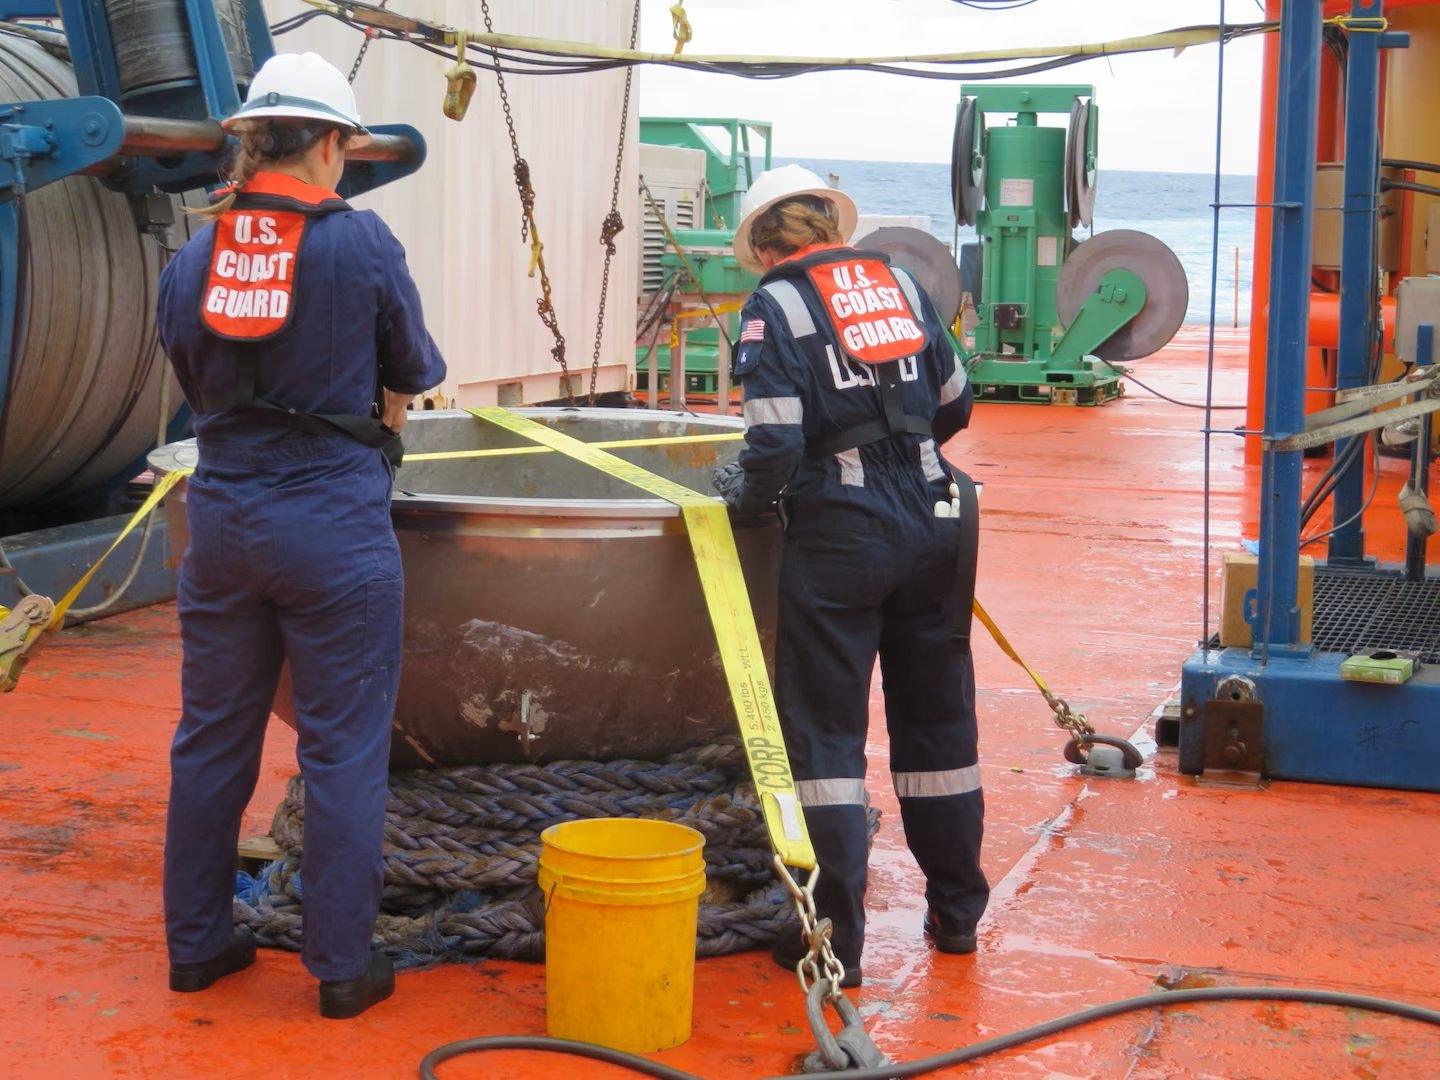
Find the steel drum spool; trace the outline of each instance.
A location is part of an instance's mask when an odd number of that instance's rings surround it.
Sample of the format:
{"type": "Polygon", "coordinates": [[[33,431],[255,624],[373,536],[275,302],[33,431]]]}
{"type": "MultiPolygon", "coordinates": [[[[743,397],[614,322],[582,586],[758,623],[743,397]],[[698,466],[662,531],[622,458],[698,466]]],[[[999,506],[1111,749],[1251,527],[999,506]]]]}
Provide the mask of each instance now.
{"type": "Polygon", "coordinates": [[[1063,326],[1070,325],[1085,302],[1099,287],[1104,274],[1117,268],[1134,272],[1146,286],[1147,300],[1140,314],[1095,349],[1092,354],[1112,362],[1134,361],[1153,354],[1170,342],[1183,323],[1188,307],[1188,282],[1182,265],[1172,249],[1152,235],[1134,230],[1113,230],[1099,233],[1079,244],[1066,259],[1057,283],[1055,304],[1063,326]]]}
{"type": "MultiPolygon", "coordinates": [[[[117,68],[124,99],[133,100],[139,91],[168,88],[199,78],[184,0],[105,0],[105,10],[115,48],[117,68]]],[[[244,0],[211,0],[217,13],[224,42],[237,84],[247,84],[254,71],[248,35],[245,30],[244,0]]]]}
{"type": "Polygon", "coordinates": [[[889,256],[892,264],[910,272],[935,306],[942,325],[951,326],[959,312],[962,300],[962,284],[961,273],[953,255],[943,242],[923,230],[902,226],[886,226],[878,229],[856,240],[856,246],[864,250],[879,251],[889,256]]]}
{"type": "MultiPolygon", "coordinates": [[[[139,234],[125,196],[109,192],[94,178],[76,176],[44,187],[11,204],[19,216],[19,273],[16,320],[8,384],[0,407],[0,510],[79,492],[117,476],[155,444],[163,379],[169,378],[152,323],[163,250],[152,238],[139,234]]],[[[31,41],[0,32],[0,102],[66,98],[77,93],[71,68],[31,41]]],[[[183,399],[172,381],[170,414],[178,409],[183,399]]]]}
{"type": "Polygon", "coordinates": [[[1092,227],[1097,191],[1097,172],[1088,154],[1092,134],[1091,127],[1097,117],[1090,99],[1077,98],[1072,106],[1066,147],[1065,170],[1066,203],[1071,228],[1092,227]]]}
{"type": "Polygon", "coordinates": [[[985,184],[984,167],[980,142],[983,136],[983,115],[979,112],[975,97],[964,97],[958,107],[953,137],[951,178],[952,202],[959,225],[974,225],[984,201],[985,184]]]}
{"type": "MultiPolygon", "coordinates": [[[[652,759],[732,733],[736,724],[682,517],[676,507],[556,453],[406,464],[400,471],[392,508],[405,570],[405,645],[391,756],[394,769],[454,764],[632,757],[652,759]]],[[[608,409],[535,409],[519,412],[587,441],[743,431],[740,418],[608,409]]],[[[736,540],[767,657],[774,639],[780,544],[778,524],[768,517],[736,523],[736,540]]],[[[534,445],[462,412],[416,412],[404,433],[408,453],[534,445]]],[[[712,468],[737,456],[739,441],[611,451],[698,491],[709,492],[712,468]]],[[[165,504],[173,553],[177,558],[188,542],[183,485],[165,504]]],[[[194,441],[164,446],[149,458],[159,474],[195,461],[194,441]]],[[[274,704],[282,720],[294,725],[288,675],[274,704]]]]}

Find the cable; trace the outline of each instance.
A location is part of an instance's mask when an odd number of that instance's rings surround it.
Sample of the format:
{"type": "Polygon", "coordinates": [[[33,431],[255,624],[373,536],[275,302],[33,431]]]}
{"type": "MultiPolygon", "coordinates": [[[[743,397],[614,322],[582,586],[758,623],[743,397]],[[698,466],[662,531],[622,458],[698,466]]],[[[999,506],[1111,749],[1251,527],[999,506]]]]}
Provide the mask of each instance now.
{"type": "Polygon", "coordinates": [[[1382,191],[1400,190],[1409,191],[1432,196],[1440,196],[1440,186],[1428,185],[1414,182],[1385,179],[1381,179],[1380,186],[1382,191]]]}
{"type": "Polygon", "coordinates": [[[1331,494],[1338,483],[1342,472],[1347,471],[1367,441],[1364,437],[1351,440],[1343,452],[1336,457],[1317,481],[1315,485],[1303,501],[1301,511],[1301,526],[1306,525],[1331,494]]]}
{"type": "Polygon", "coordinates": [[[1105,358],[1097,357],[1102,362],[1119,374],[1154,396],[1176,405],[1188,408],[1205,409],[1213,411],[1228,410],[1244,410],[1248,407],[1243,404],[1213,404],[1190,402],[1183,401],[1170,396],[1139,380],[1127,369],[1113,363],[1105,358]]]}
{"type": "Polygon", "coordinates": [[[1427,162],[1417,160],[1390,158],[1383,158],[1381,162],[1382,167],[1413,170],[1414,171],[1440,174],[1440,163],[1427,162]]]}
{"type": "Polygon", "coordinates": [[[1373,456],[1371,489],[1365,501],[1359,509],[1343,522],[1324,532],[1308,538],[1302,538],[1299,545],[1301,549],[1325,539],[1345,529],[1363,517],[1373,503],[1378,491],[1380,476],[1378,441],[1364,437],[1355,438],[1353,445],[1362,445],[1367,442],[1371,442],[1376,446],[1373,456]]]}
{"type": "MultiPolygon", "coordinates": [[[[1126,55],[1218,41],[1224,43],[1249,35],[1274,32],[1275,24],[1261,22],[1227,27],[1203,26],[1181,27],[1158,35],[1074,46],[1057,46],[1050,50],[1027,49],[996,55],[960,54],[917,58],[893,57],[842,59],[803,57],[754,58],[692,56],[646,53],[583,44],[475,34],[466,47],[489,62],[493,57],[507,64],[507,74],[578,74],[644,65],[667,65],[758,79],[784,78],[820,71],[859,70],[933,79],[982,81],[1042,73],[1103,56],[1126,55]],[[1038,61],[1014,66],[961,72],[952,69],[1006,61],[1038,61]]],[[[451,29],[413,18],[403,30],[378,24],[369,15],[375,6],[341,0],[336,4],[279,22],[272,33],[285,33],[303,24],[300,19],[323,14],[362,31],[367,27],[386,40],[401,40],[452,59],[451,29]]],[[[1003,10],[1003,5],[1023,6],[1019,0],[966,0],[967,6],[982,5],[988,10],[1003,10]]]]}
{"type": "MultiPolygon", "coordinates": [[[[1411,1004],[1363,995],[1306,988],[1260,987],[1209,987],[1146,994],[1111,1002],[991,1039],[915,1061],[870,1069],[814,1073],[815,1080],[886,1080],[923,1075],[973,1061],[1102,1020],[1149,1009],[1228,1001],[1280,1001],[1358,1009],[1440,1027],[1440,1012],[1411,1004]]],[[[509,1050],[529,1050],[590,1058],[625,1068],[637,1074],[668,1080],[698,1080],[702,1078],[638,1056],[586,1043],[535,1036],[506,1036],[469,1039],[445,1044],[426,1055],[419,1068],[420,1080],[439,1080],[434,1068],[442,1063],[465,1054],[509,1050]]]]}
{"type": "MultiPolygon", "coordinates": [[[[82,620],[92,618],[114,606],[127,593],[139,576],[153,535],[157,514],[152,513],[146,518],[135,554],[126,575],[115,589],[101,601],[87,607],[72,607],[65,613],[66,626],[82,620]]],[[[165,444],[170,416],[170,403],[171,375],[167,358],[160,346],[157,328],[148,347],[157,354],[161,370],[156,440],[157,448],[165,444]]],[[[157,238],[156,242],[161,250],[159,270],[163,271],[173,255],[173,250],[157,238]]]]}
{"type": "Polygon", "coordinates": [[[984,11],[1009,11],[1028,6],[1037,0],[952,0],[962,6],[984,11]]]}

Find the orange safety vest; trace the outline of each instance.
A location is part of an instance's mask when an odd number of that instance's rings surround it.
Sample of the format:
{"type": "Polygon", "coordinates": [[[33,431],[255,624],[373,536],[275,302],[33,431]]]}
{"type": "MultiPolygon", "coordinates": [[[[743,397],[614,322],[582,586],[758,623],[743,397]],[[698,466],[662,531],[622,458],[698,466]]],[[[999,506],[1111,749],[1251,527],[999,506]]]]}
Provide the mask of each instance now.
{"type": "Polygon", "coordinates": [[[228,340],[259,342],[276,336],[288,326],[294,311],[294,290],[299,268],[299,252],[306,226],[313,216],[351,208],[337,193],[279,172],[261,172],[239,190],[234,203],[216,222],[209,274],[201,298],[201,322],[211,333],[228,340]]]}

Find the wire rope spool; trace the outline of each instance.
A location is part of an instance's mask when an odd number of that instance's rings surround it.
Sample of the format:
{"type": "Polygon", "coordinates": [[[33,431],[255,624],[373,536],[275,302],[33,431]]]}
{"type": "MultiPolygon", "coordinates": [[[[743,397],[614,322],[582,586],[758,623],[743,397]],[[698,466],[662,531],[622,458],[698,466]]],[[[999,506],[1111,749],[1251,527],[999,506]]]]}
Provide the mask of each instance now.
{"type": "Polygon", "coordinates": [[[944,243],[929,233],[916,228],[904,226],[885,226],[863,236],[854,243],[857,248],[885,253],[894,265],[909,272],[932,301],[942,324],[948,326],[953,323],[960,310],[962,295],[961,273],[953,255],[944,243]]]}
{"type": "Polygon", "coordinates": [[[1076,98],[1071,108],[1064,169],[1067,212],[1071,229],[1092,227],[1097,191],[1097,170],[1094,149],[1096,138],[1097,117],[1092,98],[1076,98]]]}
{"type": "Polygon", "coordinates": [[[1137,316],[1095,349],[1092,354],[1112,362],[1132,361],[1151,355],[1169,343],[1183,323],[1189,303],[1188,281],[1179,259],[1169,247],[1150,234],[1132,230],[1113,230],[1099,233],[1077,245],[1065,262],[1057,282],[1056,303],[1062,325],[1069,326],[1091,295],[1100,289],[1104,275],[1119,268],[1136,274],[1146,287],[1146,303],[1137,316]]]}
{"type": "MultiPolygon", "coordinates": [[[[148,89],[162,90],[199,76],[185,0],[104,0],[104,7],[115,49],[115,59],[121,87],[127,101],[148,89]]],[[[245,85],[250,81],[254,68],[246,26],[244,0],[213,0],[225,45],[237,84],[245,85]]]]}
{"type": "Polygon", "coordinates": [[[975,226],[984,199],[985,184],[983,156],[981,142],[983,135],[983,119],[974,97],[963,97],[958,107],[952,146],[952,164],[951,175],[952,203],[958,224],[975,226]]]}
{"type": "MultiPolygon", "coordinates": [[[[18,274],[2,295],[15,306],[14,340],[0,344],[9,351],[9,375],[0,387],[0,509],[37,503],[92,488],[117,476],[153,445],[161,402],[161,381],[170,377],[157,340],[154,322],[158,275],[166,251],[153,237],[140,233],[128,199],[89,177],[75,175],[0,206],[0,215],[12,215],[18,274]]],[[[29,40],[0,32],[0,102],[69,98],[77,93],[72,68],[29,40]]],[[[172,415],[182,398],[172,384],[172,415]]]]}

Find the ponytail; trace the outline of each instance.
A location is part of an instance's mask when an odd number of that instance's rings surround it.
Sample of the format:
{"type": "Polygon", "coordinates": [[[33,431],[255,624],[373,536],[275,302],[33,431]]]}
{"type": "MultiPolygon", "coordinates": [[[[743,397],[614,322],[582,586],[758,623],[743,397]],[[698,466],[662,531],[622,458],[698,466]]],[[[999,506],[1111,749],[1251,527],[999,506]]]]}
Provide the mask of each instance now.
{"type": "Polygon", "coordinates": [[[190,213],[207,220],[214,220],[230,209],[238,191],[258,173],[271,166],[293,162],[333,131],[342,131],[342,145],[349,139],[350,131],[341,125],[315,120],[261,118],[234,122],[231,128],[237,139],[222,176],[231,190],[204,208],[190,209],[190,213]]]}
{"type": "Polygon", "coordinates": [[[832,203],[816,196],[805,195],[787,199],[772,206],[756,219],[751,228],[750,241],[753,249],[771,251],[781,256],[788,256],[805,247],[815,244],[842,242],[837,215],[832,203]]]}

